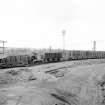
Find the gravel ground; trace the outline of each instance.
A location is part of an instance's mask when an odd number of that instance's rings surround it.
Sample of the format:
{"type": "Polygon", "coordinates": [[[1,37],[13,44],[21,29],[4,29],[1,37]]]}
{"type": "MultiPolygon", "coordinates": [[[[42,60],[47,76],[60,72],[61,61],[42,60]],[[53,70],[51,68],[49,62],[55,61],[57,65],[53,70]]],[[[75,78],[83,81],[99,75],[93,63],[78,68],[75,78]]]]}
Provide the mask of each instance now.
{"type": "Polygon", "coordinates": [[[11,69],[7,69],[0,73],[0,81],[1,79],[0,88],[0,105],[105,105],[105,60],[87,60],[83,61],[81,60],[82,61],[65,62],[55,63],[43,65],[41,65],[33,67],[23,68],[17,68],[13,69],[12,73],[7,71],[11,71],[11,69]]]}

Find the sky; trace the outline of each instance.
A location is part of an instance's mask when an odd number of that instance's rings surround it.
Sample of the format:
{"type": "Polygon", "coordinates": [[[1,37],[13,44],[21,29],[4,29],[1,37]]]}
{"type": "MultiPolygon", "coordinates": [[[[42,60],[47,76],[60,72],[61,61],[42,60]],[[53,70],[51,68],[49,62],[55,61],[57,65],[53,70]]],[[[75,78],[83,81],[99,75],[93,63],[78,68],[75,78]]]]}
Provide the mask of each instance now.
{"type": "MultiPolygon", "coordinates": [[[[50,45],[53,49],[63,48],[63,41],[62,30],[66,30],[65,39],[65,49],[72,50],[72,49],[83,50],[92,50],[93,46],[93,42],[94,40],[97,42],[96,45],[97,50],[105,50],[105,0],[0,0],[0,40],[4,40],[8,42],[4,45],[7,47],[17,47],[38,48],[49,48],[50,45]]],[[[0,44],[1,47],[3,45],[1,44],[0,44]]]]}

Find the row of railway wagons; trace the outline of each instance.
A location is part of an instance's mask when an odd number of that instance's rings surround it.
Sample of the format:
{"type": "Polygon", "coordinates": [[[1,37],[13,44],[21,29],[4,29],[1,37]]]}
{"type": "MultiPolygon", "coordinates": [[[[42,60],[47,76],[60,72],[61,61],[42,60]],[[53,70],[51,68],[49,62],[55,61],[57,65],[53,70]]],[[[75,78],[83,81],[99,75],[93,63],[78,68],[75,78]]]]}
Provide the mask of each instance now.
{"type": "Polygon", "coordinates": [[[43,58],[45,62],[56,61],[61,61],[70,60],[74,60],[89,59],[104,59],[105,57],[105,52],[103,51],[64,51],[66,52],[61,52],[53,53],[49,52],[51,53],[45,53],[44,57],[43,58]]]}
{"type": "Polygon", "coordinates": [[[70,59],[98,59],[105,58],[105,52],[101,51],[70,51],[70,59]]]}
{"type": "Polygon", "coordinates": [[[36,53],[32,55],[14,55],[5,57],[1,59],[0,60],[0,68],[10,67],[25,66],[36,64],[36,62],[41,62],[43,63],[63,61],[71,60],[75,60],[88,59],[105,59],[105,52],[103,51],[62,51],[64,52],[60,51],[62,52],[47,52],[42,54],[36,53]]]}

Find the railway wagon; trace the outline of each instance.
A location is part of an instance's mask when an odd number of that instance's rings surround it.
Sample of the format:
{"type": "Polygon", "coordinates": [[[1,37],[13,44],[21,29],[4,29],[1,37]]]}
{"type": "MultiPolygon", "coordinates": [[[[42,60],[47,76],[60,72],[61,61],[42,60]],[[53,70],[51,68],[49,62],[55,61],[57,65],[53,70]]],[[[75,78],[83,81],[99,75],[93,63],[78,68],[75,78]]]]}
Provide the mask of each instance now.
{"type": "Polygon", "coordinates": [[[45,53],[42,59],[43,59],[43,62],[52,62],[61,61],[63,57],[62,56],[62,52],[55,52],[57,53],[53,52],[55,53],[45,53]]]}
{"type": "Polygon", "coordinates": [[[21,67],[19,66],[25,66],[31,63],[31,59],[30,56],[26,55],[16,55],[12,56],[8,56],[5,58],[1,59],[0,64],[1,69],[3,66],[4,68],[11,67],[19,67],[17,66],[21,67]]]}
{"type": "Polygon", "coordinates": [[[12,66],[10,67],[19,66],[23,66],[27,65],[31,63],[31,60],[30,56],[26,55],[17,55],[15,56],[8,56],[7,59],[7,63],[6,61],[7,66],[12,66]]]}
{"type": "Polygon", "coordinates": [[[61,59],[66,60],[77,60],[85,58],[84,57],[84,52],[82,51],[70,50],[72,51],[66,51],[62,53],[62,57],[64,57],[61,59]]]}
{"type": "Polygon", "coordinates": [[[86,53],[86,51],[80,51],[72,50],[74,51],[70,51],[70,59],[73,60],[77,60],[86,59],[87,58],[86,53]]]}
{"type": "Polygon", "coordinates": [[[102,56],[100,57],[105,58],[105,52],[102,52],[102,56]]]}
{"type": "Polygon", "coordinates": [[[60,55],[59,59],[60,57],[60,61],[65,61],[73,59],[72,58],[72,52],[70,51],[62,51],[64,52],[60,52],[59,51],[60,55]]]}

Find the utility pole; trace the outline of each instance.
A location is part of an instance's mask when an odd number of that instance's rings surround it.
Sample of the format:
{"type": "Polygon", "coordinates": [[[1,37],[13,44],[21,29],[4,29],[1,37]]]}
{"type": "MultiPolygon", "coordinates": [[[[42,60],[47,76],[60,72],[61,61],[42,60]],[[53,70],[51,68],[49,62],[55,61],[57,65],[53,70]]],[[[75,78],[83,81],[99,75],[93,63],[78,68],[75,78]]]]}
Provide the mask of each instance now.
{"type": "Polygon", "coordinates": [[[94,41],[93,44],[93,51],[96,51],[96,41],[94,41]]]}
{"type": "Polygon", "coordinates": [[[63,42],[63,53],[65,49],[65,39],[66,31],[64,30],[62,30],[63,42]]]}
{"type": "Polygon", "coordinates": [[[3,54],[4,56],[5,52],[5,45],[6,41],[4,41],[0,40],[0,43],[2,43],[2,47],[1,46],[0,48],[2,48],[2,52],[3,53],[0,53],[1,54],[3,54]]]}

